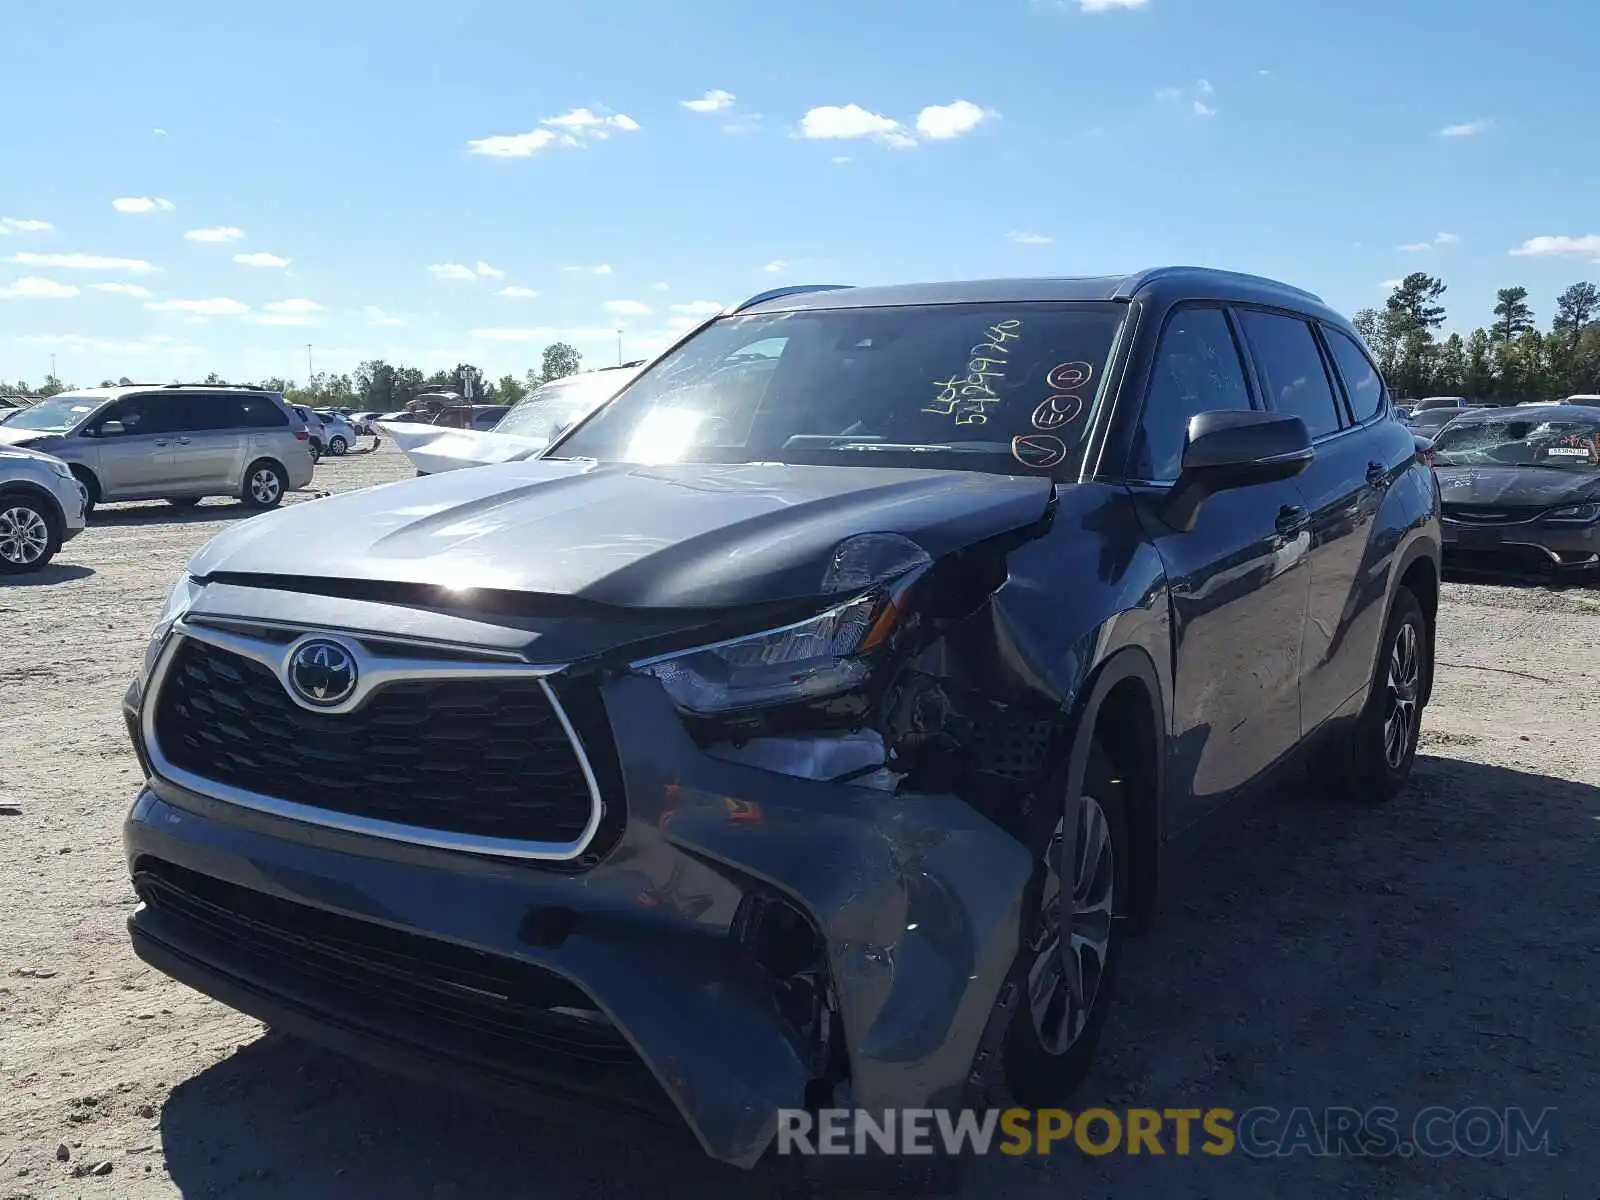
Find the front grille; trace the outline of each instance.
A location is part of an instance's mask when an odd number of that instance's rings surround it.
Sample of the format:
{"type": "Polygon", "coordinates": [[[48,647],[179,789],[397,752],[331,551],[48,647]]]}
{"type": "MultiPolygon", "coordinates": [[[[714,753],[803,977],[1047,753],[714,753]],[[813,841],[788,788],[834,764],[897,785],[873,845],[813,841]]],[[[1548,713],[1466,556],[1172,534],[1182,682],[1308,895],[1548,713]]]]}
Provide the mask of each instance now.
{"type": "Polygon", "coordinates": [[[272,671],[260,662],[188,637],[178,645],[157,699],[154,730],[161,754],[175,767],[224,785],[338,813],[465,835],[566,844],[582,838],[594,803],[574,748],[538,679],[424,680],[398,682],[377,690],[359,710],[346,714],[315,713],[294,703],[272,671]]]}
{"type": "Polygon", "coordinates": [[[618,1100],[659,1116],[674,1113],[670,1100],[621,1032],[600,1015],[592,999],[578,986],[538,966],[283,899],[196,873],[158,859],[142,857],[135,864],[133,883],[139,898],[175,930],[177,949],[211,960],[214,967],[263,981],[270,990],[344,1023],[434,1048],[498,1074],[618,1100]]]}
{"type": "Polygon", "coordinates": [[[1479,505],[1446,503],[1441,505],[1441,514],[1445,519],[1465,524],[1484,525],[1517,524],[1529,521],[1542,510],[1483,506],[1479,505]]]}

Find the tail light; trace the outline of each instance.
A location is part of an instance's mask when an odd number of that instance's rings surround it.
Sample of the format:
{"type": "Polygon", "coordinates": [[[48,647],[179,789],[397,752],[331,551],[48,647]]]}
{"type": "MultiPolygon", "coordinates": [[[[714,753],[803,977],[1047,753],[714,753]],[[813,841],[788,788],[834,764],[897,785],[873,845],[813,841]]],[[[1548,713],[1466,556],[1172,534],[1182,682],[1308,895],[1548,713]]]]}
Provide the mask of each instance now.
{"type": "Polygon", "coordinates": [[[295,439],[299,441],[309,441],[309,431],[303,426],[293,430],[295,439]]]}

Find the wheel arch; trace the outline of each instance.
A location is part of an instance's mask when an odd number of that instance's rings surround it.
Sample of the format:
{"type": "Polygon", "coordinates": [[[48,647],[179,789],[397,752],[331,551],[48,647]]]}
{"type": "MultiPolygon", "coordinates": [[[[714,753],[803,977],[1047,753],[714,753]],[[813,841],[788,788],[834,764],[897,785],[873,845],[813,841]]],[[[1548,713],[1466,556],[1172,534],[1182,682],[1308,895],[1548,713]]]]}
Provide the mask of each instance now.
{"type": "Polygon", "coordinates": [[[103,487],[94,469],[88,465],[74,461],[68,463],[69,468],[74,476],[84,485],[89,494],[90,502],[97,502],[104,496],[103,487]]]}
{"type": "MultiPolygon", "coordinates": [[[[1438,545],[1425,536],[1413,540],[1398,559],[1385,613],[1392,610],[1396,592],[1403,587],[1415,594],[1423,611],[1427,641],[1426,670],[1423,686],[1422,704],[1426,704],[1430,698],[1433,681],[1438,607],[1440,598],[1441,578],[1438,545]]],[[[1374,672],[1378,669],[1375,659],[1374,672]]],[[[1380,644],[1379,655],[1383,652],[1380,644]]]]}
{"type": "Polygon", "coordinates": [[[29,480],[8,480],[0,483],[0,497],[15,495],[25,496],[31,501],[36,502],[43,501],[45,507],[54,515],[59,531],[64,530],[66,526],[66,514],[59,501],[48,489],[29,480]]]}
{"type": "Polygon", "coordinates": [[[1098,742],[1124,783],[1133,864],[1127,923],[1129,932],[1145,932],[1153,921],[1159,889],[1162,817],[1166,764],[1165,743],[1166,720],[1162,688],[1155,664],[1143,647],[1127,646],[1110,654],[1091,671],[1075,708],[1067,770],[1068,795],[1076,795],[1083,784],[1093,743],[1098,742]]]}

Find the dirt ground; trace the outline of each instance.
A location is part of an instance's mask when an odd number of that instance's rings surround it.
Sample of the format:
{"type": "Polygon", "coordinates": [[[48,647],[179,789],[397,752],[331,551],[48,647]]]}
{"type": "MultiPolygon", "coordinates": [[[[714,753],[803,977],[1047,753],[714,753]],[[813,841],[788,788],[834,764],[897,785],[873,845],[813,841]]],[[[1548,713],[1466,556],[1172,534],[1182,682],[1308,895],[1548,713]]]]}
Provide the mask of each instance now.
{"type": "MultiPolygon", "coordinates": [[[[1288,788],[1214,825],[1171,872],[1162,923],[1125,957],[1120,1000],[1080,1105],[1394,1107],[1407,1118],[1428,1104],[1560,1110],[1556,1156],[1310,1159],[1087,1157],[1072,1149],[1045,1160],[986,1160],[968,1177],[968,1196],[1323,1197],[1594,1197],[1600,1176],[1600,1068],[1593,1015],[1600,992],[1600,619],[1600,590],[1454,583],[1443,595],[1437,686],[1413,786],[1390,807],[1351,810],[1288,788]]],[[[770,1195],[770,1182],[724,1176],[672,1147],[555,1129],[436,1090],[384,1077],[282,1037],[151,972],[130,953],[123,922],[132,905],[118,830],[139,778],[118,711],[158,607],[189,553],[245,513],[229,501],[181,513],[159,504],[108,507],[44,574],[0,589],[0,1197],[420,1198],[770,1195]]],[[[319,466],[316,487],[340,491],[406,476],[407,460],[388,447],[319,466]]],[[[325,552],[338,554],[338,527],[329,528],[325,552]]]]}

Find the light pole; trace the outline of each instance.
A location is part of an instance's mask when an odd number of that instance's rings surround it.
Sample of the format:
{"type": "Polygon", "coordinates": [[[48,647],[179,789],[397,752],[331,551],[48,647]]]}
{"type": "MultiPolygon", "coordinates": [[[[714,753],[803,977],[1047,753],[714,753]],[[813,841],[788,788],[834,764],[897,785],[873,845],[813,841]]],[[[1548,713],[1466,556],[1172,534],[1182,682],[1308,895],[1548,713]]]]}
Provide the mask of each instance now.
{"type": "Polygon", "coordinates": [[[312,344],[308,342],[305,346],[307,353],[307,388],[311,387],[311,377],[313,373],[312,362],[312,344]]]}
{"type": "Polygon", "coordinates": [[[623,359],[623,330],[617,329],[617,365],[621,366],[623,359]]]}
{"type": "Polygon", "coordinates": [[[56,356],[53,352],[50,357],[51,359],[51,370],[50,372],[52,380],[56,378],[56,356]]]}

